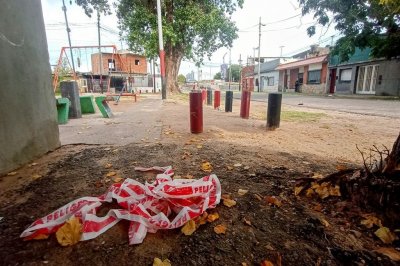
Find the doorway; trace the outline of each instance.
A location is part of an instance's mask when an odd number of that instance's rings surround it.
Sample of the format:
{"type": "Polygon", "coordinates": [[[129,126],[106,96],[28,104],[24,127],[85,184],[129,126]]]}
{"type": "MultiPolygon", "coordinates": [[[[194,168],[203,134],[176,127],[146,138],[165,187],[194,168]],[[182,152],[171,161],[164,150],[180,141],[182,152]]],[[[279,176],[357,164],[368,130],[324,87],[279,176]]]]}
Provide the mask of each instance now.
{"type": "Polygon", "coordinates": [[[329,93],[332,94],[335,92],[336,79],[336,75],[337,69],[331,69],[330,72],[330,82],[329,93]]]}

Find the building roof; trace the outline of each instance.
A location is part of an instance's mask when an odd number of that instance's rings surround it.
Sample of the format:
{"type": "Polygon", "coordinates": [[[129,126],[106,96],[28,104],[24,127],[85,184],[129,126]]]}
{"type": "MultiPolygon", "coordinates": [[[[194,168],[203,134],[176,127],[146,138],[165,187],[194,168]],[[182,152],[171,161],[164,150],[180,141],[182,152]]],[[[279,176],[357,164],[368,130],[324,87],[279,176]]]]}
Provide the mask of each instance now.
{"type": "Polygon", "coordinates": [[[298,61],[280,65],[275,69],[279,70],[290,69],[296,68],[307,65],[320,63],[327,62],[327,56],[329,55],[324,55],[322,56],[314,57],[298,61]]]}
{"type": "MultiPolygon", "coordinates": [[[[279,67],[280,61],[280,59],[276,59],[263,63],[261,63],[260,68],[260,73],[264,73],[275,70],[278,65],[279,67]]],[[[254,68],[255,70],[255,74],[257,69],[258,72],[258,65],[254,68]]]]}

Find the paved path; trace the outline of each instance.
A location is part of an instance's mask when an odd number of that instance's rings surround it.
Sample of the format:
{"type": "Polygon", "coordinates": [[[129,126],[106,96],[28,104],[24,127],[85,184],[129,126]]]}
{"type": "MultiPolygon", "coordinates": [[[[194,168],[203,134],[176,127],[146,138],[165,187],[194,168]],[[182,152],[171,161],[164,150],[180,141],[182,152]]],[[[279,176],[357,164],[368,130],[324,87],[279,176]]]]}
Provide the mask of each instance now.
{"type": "Polygon", "coordinates": [[[82,143],[87,144],[102,144],[125,145],[131,143],[139,143],[153,142],[161,137],[162,124],[159,115],[163,100],[152,97],[148,98],[141,98],[138,102],[134,103],[130,101],[123,101],[118,105],[114,105],[112,101],[108,103],[114,114],[114,117],[107,119],[102,117],[99,111],[94,114],[85,115],[80,119],[70,119],[68,124],[59,126],[61,145],[82,143]]]}
{"type": "MultiPolygon", "coordinates": [[[[325,110],[332,110],[344,112],[368,115],[399,118],[400,116],[400,100],[394,100],[360,99],[361,98],[353,99],[341,98],[325,96],[312,96],[284,94],[282,104],[286,105],[302,107],[325,110]]],[[[267,101],[268,97],[267,93],[253,93],[251,97],[251,101],[267,101]]],[[[235,99],[240,99],[240,93],[237,92],[233,94],[235,99]]]]}

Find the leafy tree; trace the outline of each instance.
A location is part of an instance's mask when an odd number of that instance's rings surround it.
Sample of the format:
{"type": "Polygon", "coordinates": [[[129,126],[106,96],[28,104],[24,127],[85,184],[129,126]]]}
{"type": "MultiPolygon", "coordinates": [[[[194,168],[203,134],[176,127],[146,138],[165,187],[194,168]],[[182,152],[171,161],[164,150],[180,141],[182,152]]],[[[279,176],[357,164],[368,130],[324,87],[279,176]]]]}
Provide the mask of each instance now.
{"type": "Polygon", "coordinates": [[[58,75],[58,81],[56,89],[56,93],[59,93],[60,91],[60,84],[62,81],[69,80],[73,78],[73,70],[67,58],[65,57],[63,57],[60,65],[57,71],[58,75]]]}
{"type": "Polygon", "coordinates": [[[107,15],[111,14],[110,10],[110,6],[108,2],[108,0],[75,0],[76,3],[84,9],[86,15],[90,17],[93,14],[94,10],[99,11],[99,13],[104,13],[102,14],[107,15]]]}
{"type": "Polygon", "coordinates": [[[217,80],[220,80],[221,78],[221,72],[219,72],[215,74],[213,78],[217,80]]]}
{"type": "Polygon", "coordinates": [[[236,82],[240,81],[240,66],[235,64],[234,64],[229,68],[228,68],[227,72],[227,76],[225,80],[225,81],[229,81],[229,73],[232,73],[231,74],[231,81],[236,82]],[[231,72],[230,72],[230,68],[231,68],[231,72]]]}
{"type": "MultiPolygon", "coordinates": [[[[167,91],[172,92],[177,91],[177,77],[179,70],[180,64],[183,58],[201,63],[204,56],[209,57],[221,47],[231,47],[233,40],[237,38],[237,28],[231,20],[231,15],[237,8],[241,8],[244,0],[164,0],[162,6],[162,18],[166,68],[166,75],[167,91]]],[[[120,27],[127,39],[131,50],[143,53],[148,57],[155,57],[158,53],[158,40],[157,21],[156,0],[119,0],[117,7],[117,14],[120,23],[120,27]]]]}
{"type": "MultiPolygon", "coordinates": [[[[391,58],[400,55],[400,10],[399,6],[400,0],[299,0],[303,15],[311,13],[319,24],[326,26],[332,23],[336,24],[335,28],[343,35],[337,42],[332,53],[339,55],[342,61],[347,61],[350,55],[354,53],[356,47],[364,48],[368,47],[372,47],[372,56],[391,58]]],[[[315,35],[315,25],[308,28],[307,31],[310,36],[315,35]]]]}
{"type": "Polygon", "coordinates": [[[186,78],[183,74],[179,74],[177,78],[178,82],[179,83],[183,84],[186,83],[186,78]]]}

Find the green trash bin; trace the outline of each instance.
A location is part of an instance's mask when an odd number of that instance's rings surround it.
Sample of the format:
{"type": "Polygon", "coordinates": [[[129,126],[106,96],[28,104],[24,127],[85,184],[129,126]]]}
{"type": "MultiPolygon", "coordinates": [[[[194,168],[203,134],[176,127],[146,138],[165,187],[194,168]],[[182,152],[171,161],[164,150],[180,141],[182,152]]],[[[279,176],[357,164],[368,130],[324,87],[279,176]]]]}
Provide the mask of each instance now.
{"type": "Polygon", "coordinates": [[[98,107],[104,118],[109,118],[113,116],[112,112],[109,106],[106,101],[106,97],[104,96],[97,96],[99,97],[95,97],[95,100],[96,104],[98,107]]]}
{"type": "Polygon", "coordinates": [[[70,104],[70,100],[67,98],[57,98],[56,101],[58,117],[58,124],[65,124],[68,122],[69,108],[70,104]]]}
{"type": "Polygon", "coordinates": [[[93,95],[87,95],[83,96],[80,96],[80,100],[81,110],[82,114],[90,114],[95,113],[94,100],[94,99],[93,95]]]}

